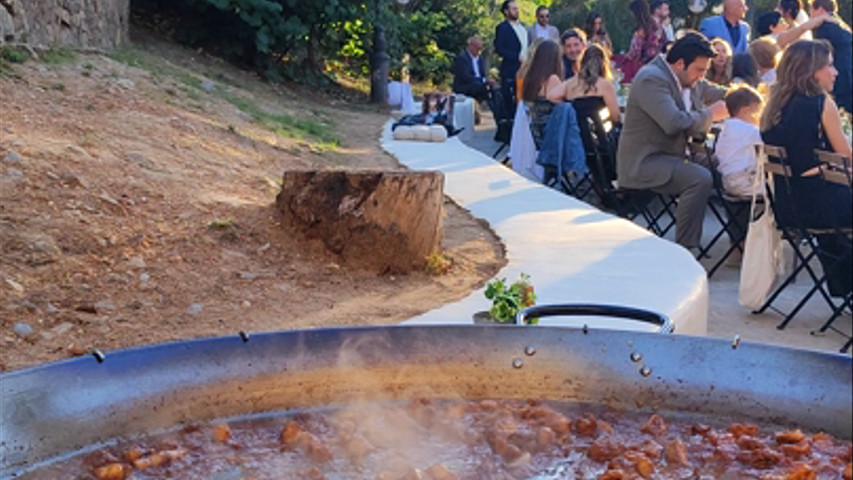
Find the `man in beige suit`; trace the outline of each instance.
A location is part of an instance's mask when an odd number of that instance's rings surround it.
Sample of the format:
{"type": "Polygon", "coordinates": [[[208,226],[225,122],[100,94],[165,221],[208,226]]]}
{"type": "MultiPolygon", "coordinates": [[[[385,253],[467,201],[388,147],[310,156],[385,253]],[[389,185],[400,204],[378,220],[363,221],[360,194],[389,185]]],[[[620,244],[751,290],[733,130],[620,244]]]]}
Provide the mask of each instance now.
{"type": "Polygon", "coordinates": [[[687,248],[699,248],[705,209],[712,184],[711,172],[702,166],[686,162],[688,137],[700,136],[709,130],[711,122],[721,120],[728,115],[722,99],[726,90],[703,80],[714,52],[707,39],[697,32],[689,32],[672,45],[665,57],[660,55],[641,68],[632,83],[617,154],[617,174],[620,187],[679,196],[676,214],[676,242],[687,248]]]}

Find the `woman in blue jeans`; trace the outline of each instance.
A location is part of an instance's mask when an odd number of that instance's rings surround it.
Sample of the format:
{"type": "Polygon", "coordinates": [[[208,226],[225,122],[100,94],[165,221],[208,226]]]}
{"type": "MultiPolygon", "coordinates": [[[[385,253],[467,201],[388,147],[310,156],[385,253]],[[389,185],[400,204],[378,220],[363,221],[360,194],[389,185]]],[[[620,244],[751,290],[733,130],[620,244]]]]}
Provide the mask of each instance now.
{"type": "MultiPolygon", "coordinates": [[[[853,223],[853,199],[850,186],[825,182],[821,177],[821,168],[814,152],[815,149],[832,151],[851,158],[851,145],[843,134],[838,107],[830,95],[837,73],[833,65],[831,47],[824,41],[801,40],[787,47],[777,69],[777,83],[773,88],[761,121],[762,137],[765,144],[785,147],[792,172],[790,196],[782,177],[776,179],[776,218],[780,225],[798,225],[809,228],[849,228],[853,223]]],[[[849,242],[833,234],[818,236],[819,245],[825,253],[820,259],[828,276],[829,289],[832,296],[843,296],[850,292],[853,281],[853,263],[849,242]],[[834,268],[829,269],[839,258],[842,262],[834,268]]]]}

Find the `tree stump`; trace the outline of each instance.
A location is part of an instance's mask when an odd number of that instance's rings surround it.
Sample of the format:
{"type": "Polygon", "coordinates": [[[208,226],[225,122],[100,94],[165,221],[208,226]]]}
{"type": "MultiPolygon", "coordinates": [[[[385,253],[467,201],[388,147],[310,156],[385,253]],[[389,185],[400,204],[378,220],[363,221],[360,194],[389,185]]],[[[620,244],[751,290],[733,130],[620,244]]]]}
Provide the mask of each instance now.
{"type": "Polygon", "coordinates": [[[276,199],[277,207],[289,226],[301,232],[308,238],[321,240],[327,249],[340,257],[341,263],[351,267],[375,270],[381,273],[401,273],[424,266],[428,256],[439,250],[442,232],[443,176],[442,172],[295,170],[284,172],[281,190],[276,199]]]}

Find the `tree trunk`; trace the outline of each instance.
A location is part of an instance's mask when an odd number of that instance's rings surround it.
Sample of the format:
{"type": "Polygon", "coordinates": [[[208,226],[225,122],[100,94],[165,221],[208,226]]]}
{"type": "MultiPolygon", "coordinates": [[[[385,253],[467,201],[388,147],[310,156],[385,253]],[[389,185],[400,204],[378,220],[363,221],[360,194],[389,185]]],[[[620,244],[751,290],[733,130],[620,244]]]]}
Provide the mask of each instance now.
{"type": "Polygon", "coordinates": [[[326,171],[301,170],[284,172],[281,191],[276,198],[277,208],[285,219],[285,224],[299,231],[309,239],[320,239],[329,251],[339,256],[341,263],[352,267],[374,270],[380,273],[402,273],[424,266],[428,256],[439,250],[442,231],[443,176],[441,172],[379,171],[326,171]]]}

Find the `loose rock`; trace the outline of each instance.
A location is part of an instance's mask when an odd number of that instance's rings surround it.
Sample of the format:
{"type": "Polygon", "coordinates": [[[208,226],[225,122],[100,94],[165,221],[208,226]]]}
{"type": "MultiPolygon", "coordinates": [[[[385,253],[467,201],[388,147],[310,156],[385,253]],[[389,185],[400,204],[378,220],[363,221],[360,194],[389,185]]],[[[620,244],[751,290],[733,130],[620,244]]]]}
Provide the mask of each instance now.
{"type": "Polygon", "coordinates": [[[6,154],[3,159],[4,162],[13,165],[20,165],[23,159],[19,153],[15,151],[10,150],[6,154]]]}
{"type": "Polygon", "coordinates": [[[13,328],[14,333],[18,335],[23,338],[27,338],[31,337],[34,333],[33,328],[29,324],[25,323],[16,323],[13,328]]]}
{"type": "Polygon", "coordinates": [[[203,309],[203,305],[200,303],[192,303],[188,308],[186,312],[188,314],[192,316],[195,316],[199,314],[203,309]]]}
{"type": "Polygon", "coordinates": [[[19,293],[23,293],[25,290],[23,286],[21,284],[14,280],[10,278],[5,278],[4,280],[7,285],[12,288],[15,292],[19,293]]]}
{"type": "Polygon", "coordinates": [[[132,80],[123,78],[122,79],[118,79],[115,83],[121,87],[125,89],[130,90],[134,88],[134,83],[132,80]]]}
{"type": "Polygon", "coordinates": [[[135,256],[137,257],[131,257],[128,261],[128,266],[138,269],[142,269],[146,267],[146,263],[141,257],[135,256]]]}

